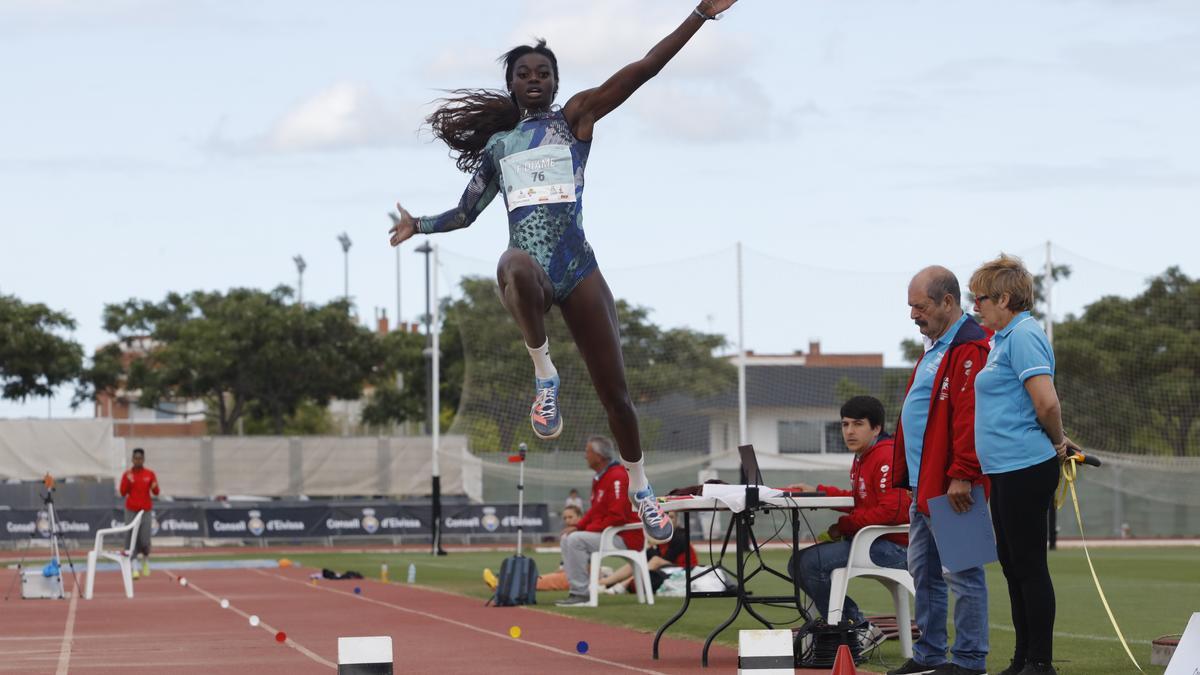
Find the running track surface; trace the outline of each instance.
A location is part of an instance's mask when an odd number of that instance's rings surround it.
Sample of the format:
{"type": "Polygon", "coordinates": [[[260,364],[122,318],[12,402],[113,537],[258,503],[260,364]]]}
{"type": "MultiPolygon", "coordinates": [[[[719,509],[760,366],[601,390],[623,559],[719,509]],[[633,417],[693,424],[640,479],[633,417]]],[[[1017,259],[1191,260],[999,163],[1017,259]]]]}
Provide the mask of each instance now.
{"type": "MultiPolygon", "coordinates": [[[[0,612],[0,673],[40,674],[219,673],[253,672],[257,675],[336,672],[338,636],[391,635],[396,673],[699,673],[700,642],[663,638],[660,660],[650,658],[652,635],[527,608],[484,608],[479,600],[421,587],[368,581],[308,581],[309,570],[291,568],[275,570],[195,570],[186,572],[187,587],[180,585],[176,573],[160,571],[135,583],[135,598],[125,599],[117,572],[97,572],[95,599],[22,600],[17,589],[0,612]],[[576,652],[579,641],[588,642],[587,655],[576,652]],[[521,627],[520,638],[509,637],[511,626],[521,627]],[[261,617],[259,627],[250,627],[249,615],[261,617]],[[286,631],[285,643],[276,642],[276,631],[286,631]],[[229,600],[230,609],[219,607],[222,598],[229,600]]],[[[736,650],[713,644],[707,673],[736,672],[736,650]]],[[[6,589],[16,570],[4,570],[0,580],[6,589]]]]}

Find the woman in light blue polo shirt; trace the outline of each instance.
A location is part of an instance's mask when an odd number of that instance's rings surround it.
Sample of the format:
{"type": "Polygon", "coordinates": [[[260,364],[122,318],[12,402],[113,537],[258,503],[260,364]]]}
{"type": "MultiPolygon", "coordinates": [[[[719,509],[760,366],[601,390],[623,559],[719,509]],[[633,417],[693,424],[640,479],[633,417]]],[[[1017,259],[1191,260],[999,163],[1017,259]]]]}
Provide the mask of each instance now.
{"type": "Polygon", "coordinates": [[[991,482],[991,513],[997,541],[998,554],[1008,586],[1017,641],[1011,664],[1000,675],[1021,675],[1056,672],[1051,664],[1055,603],[1053,587],[1047,564],[1048,513],[1060,475],[1060,461],[1069,448],[1078,449],[1064,434],[1059,401],[1053,382],[1055,367],[1054,352],[1039,322],[1030,313],[1034,299],[1034,280],[1018,258],[1003,255],[983,265],[972,275],[969,285],[980,324],[995,332],[987,363],[975,380],[975,443],[980,466],[991,482]]]}

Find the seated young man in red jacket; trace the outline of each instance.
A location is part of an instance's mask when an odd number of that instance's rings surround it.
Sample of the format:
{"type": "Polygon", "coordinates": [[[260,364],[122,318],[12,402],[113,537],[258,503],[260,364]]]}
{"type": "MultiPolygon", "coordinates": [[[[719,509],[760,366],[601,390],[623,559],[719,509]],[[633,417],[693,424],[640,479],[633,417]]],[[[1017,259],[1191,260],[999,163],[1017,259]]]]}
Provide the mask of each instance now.
{"type": "MultiPolygon", "coordinates": [[[[789,571],[794,577],[798,575],[800,586],[811,599],[822,617],[827,616],[832,571],[847,566],[852,537],[858,530],[871,525],[908,525],[911,499],[907,491],[894,487],[892,480],[893,439],[883,432],[884,408],[880,401],[871,396],[857,396],[846,402],[840,409],[843,440],[855,456],[850,470],[851,490],[847,491],[834,486],[819,485],[815,489],[832,496],[853,496],[855,506],[828,528],[829,541],[806,548],[789,562],[789,571]]],[[[899,569],[907,568],[907,534],[893,534],[875,539],[870,550],[871,558],[877,565],[899,569]]],[[[854,601],[847,595],[843,608],[843,621],[849,621],[856,626],[863,622],[863,615],[854,601]]],[[[790,485],[791,490],[814,491],[810,485],[790,485]]]]}
{"type": "MultiPolygon", "coordinates": [[[[590,507],[575,527],[564,528],[561,548],[569,589],[569,596],[555,604],[561,606],[574,606],[584,604],[590,600],[589,585],[589,566],[591,554],[599,549],[601,532],[608,527],[641,522],[628,497],[629,477],[627,470],[620,463],[616,448],[611,440],[603,436],[591,436],[585,447],[585,458],[589,468],[596,473],[593,479],[590,507]]],[[[620,533],[615,541],[616,545],[639,551],[644,548],[643,531],[639,529],[620,533]]]]}

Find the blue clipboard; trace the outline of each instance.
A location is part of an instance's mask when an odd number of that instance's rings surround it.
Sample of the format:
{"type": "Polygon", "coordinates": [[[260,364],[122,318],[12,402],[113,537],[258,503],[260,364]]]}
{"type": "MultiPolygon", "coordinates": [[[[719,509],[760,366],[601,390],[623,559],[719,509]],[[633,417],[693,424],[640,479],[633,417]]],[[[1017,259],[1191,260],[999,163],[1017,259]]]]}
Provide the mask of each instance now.
{"type": "Polygon", "coordinates": [[[985,565],[998,560],[995,537],[987,503],[982,485],[974,485],[971,492],[973,503],[968,511],[960,514],[954,511],[946,495],[928,499],[928,505],[932,530],[943,568],[953,573],[985,565]]]}

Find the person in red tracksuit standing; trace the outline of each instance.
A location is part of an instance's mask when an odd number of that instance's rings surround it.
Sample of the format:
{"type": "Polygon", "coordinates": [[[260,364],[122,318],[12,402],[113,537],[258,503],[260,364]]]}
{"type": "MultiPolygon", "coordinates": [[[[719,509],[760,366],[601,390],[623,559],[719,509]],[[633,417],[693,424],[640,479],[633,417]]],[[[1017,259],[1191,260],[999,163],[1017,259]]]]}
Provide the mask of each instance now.
{"type": "MultiPolygon", "coordinates": [[[[134,448],[132,455],[132,467],[123,474],[119,488],[121,496],[125,497],[125,524],[131,523],[139,512],[144,513],[136,534],[136,542],[132,552],[135,557],[140,553],[143,557],[141,575],[148,577],[150,573],[149,560],[151,548],[152,513],[153,503],[152,495],[157,496],[160,492],[156,474],[144,466],[145,452],[142,448],[134,448]]],[[[140,576],[135,565],[132,575],[135,580],[140,576]]]]}
{"type": "MultiPolygon", "coordinates": [[[[906,491],[896,488],[892,483],[893,439],[883,431],[885,412],[883,404],[872,396],[857,396],[848,400],[840,409],[843,439],[855,456],[850,469],[851,489],[845,490],[835,486],[819,485],[814,488],[830,496],[852,496],[855,504],[827,530],[830,541],[807,547],[789,562],[789,571],[812,600],[821,616],[827,616],[832,571],[847,566],[853,534],[870,525],[903,525],[908,523],[908,513],[911,500],[906,491]]],[[[898,569],[906,568],[908,537],[904,534],[891,534],[874,540],[870,550],[871,559],[878,565],[898,569]]],[[[856,603],[847,595],[843,607],[843,619],[855,627],[863,624],[864,618],[856,603]]],[[[883,633],[863,625],[875,645],[883,633]]],[[[813,487],[802,483],[790,486],[789,490],[813,491],[813,487]]]]}
{"type": "MultiPolygon", "coordinates": [[[[557,602],[557,606],[576,606],[585,604],[590,600],[589,585],[590,579],[588,567],[592,553],[599,550],[602,531],[608,527],[641,522],[628,498],[629,474],[621,464],[615,447],[611,440],[603,436],[591,436],[585,447],[585,458],[589,467],[596,473],[593,479],[590,508],[574,527],[565,528],[561,546],[569,590],[568,597],[557,602]]],[[[615,543],[631,550],[643,550],[644,538],[641,529],[619,533],[615,543]]]]}

